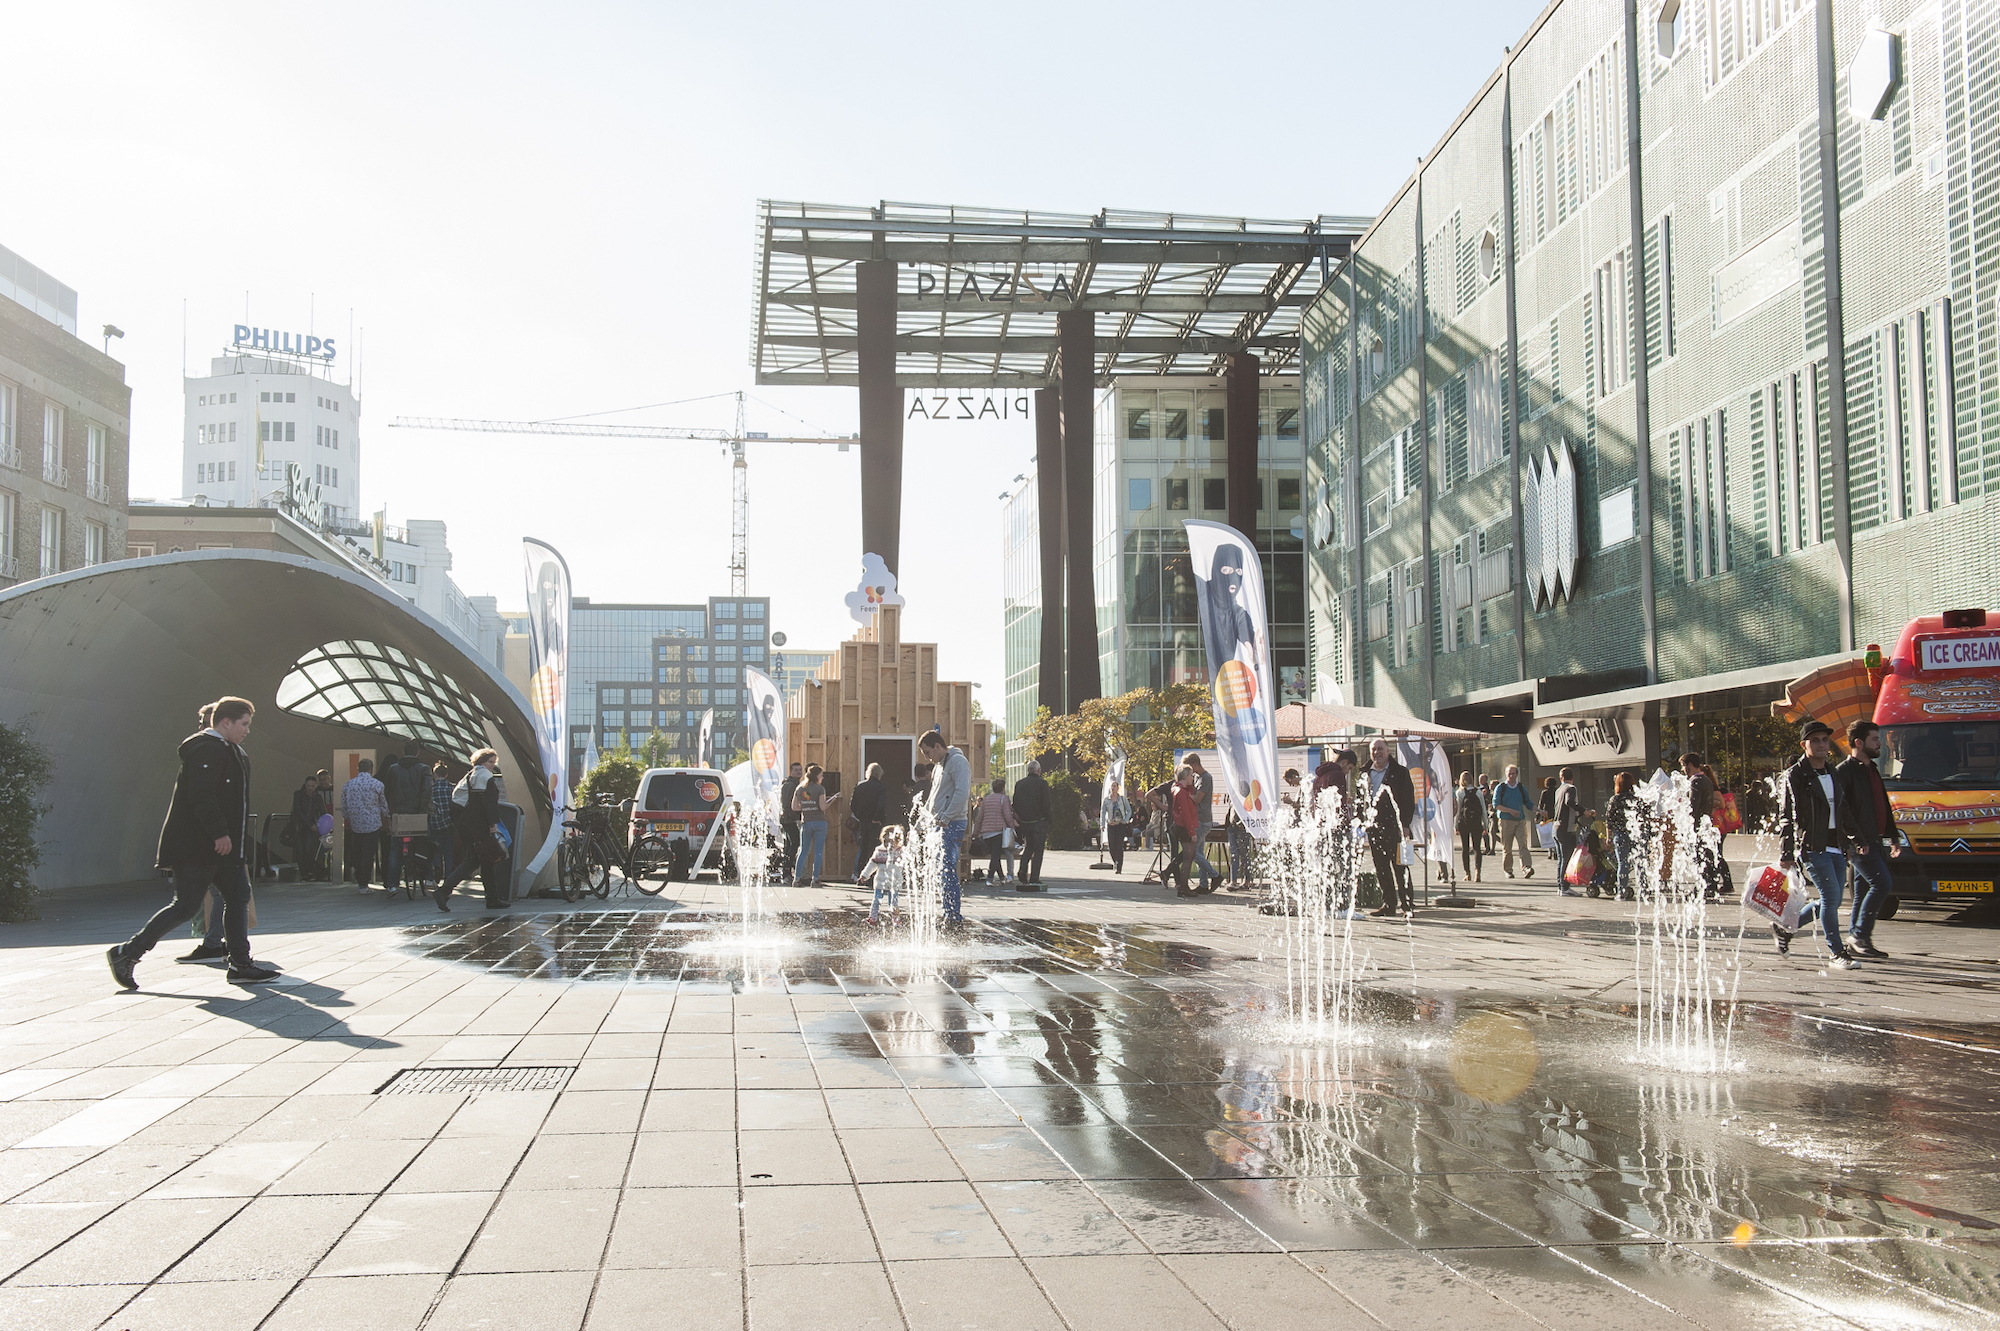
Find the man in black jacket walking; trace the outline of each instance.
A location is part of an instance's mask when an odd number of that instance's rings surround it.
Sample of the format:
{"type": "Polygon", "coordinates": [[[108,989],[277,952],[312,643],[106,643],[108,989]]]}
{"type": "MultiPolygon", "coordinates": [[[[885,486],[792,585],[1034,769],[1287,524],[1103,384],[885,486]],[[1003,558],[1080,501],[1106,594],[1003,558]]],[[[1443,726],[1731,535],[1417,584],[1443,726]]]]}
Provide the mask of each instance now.
{"type": "Polygon", "coordinates": [[[1024,847],[1020,863],[1020,886],[1042,886],[1042,871],[1051,814],[1050,788],[1042,776],[1039,761],[1029,761],[1026,774],[1016,786],[1012,806],[1022,834],[1024,847]]]}
{"type": "Polygon", "coordinates": [[[121,989],[136,990],[135,965],[167,932],[194,917],[212,886],[223,896],[224,932],[229,958],[228,979],[240,983],[269,982],[280,973],[253,961],[247,937],[247,916],[251,890],[245,866],[245,850],[249,840],[249,761],[241,747],[254,719],[254,705],[241,698],[225,697],[199,711],[200,730],[179,744],[180,768],[158,846],[157,867],[171,871],[175,897],[129,940],[107,950],[107,963],[121,989]]]}
{"type": "MultiPolygon", "coordinates": [[[[1854,969],[1858,964],[1842,945],[1839,928],[1839,913],[1846,868],[1845,849],[1857,839],[1859,826],[1849,786],[1830,761],[1832,729],[1824,722],[1810,719],[1801,729],[1803,756],[1786,771],[1780,787],[1780,868],[1802,868],[1820,891],[1820,900],[1809,904],[1798,916],[1801,927],[1818,917],[1830,951],[1832,969],[1854,969]]],[[[1792,935],[1776,924],[1772,925],[1778,953],[1787,955],[1792,935]]]]}
{"type": "Polygon", "coordinates": [[[1383,903],[1372,915],[1414,914],[1414,894],[1400,860],[1404,842],[1410,840],[1409,823],[1416,811],[1414,785],[1407,768],[1394,760],[1389,741],[1378,738],[1370,742],[1371,766],[1365,777],[1368,784],[1367,802],[1373,813],[1367,838],[1383,903]]]}
{"type": "Polygon", "coordinates": [[[1850,921],[1850,952],[1857,957],[1870,960],[1886,960],[1887,954],[1874,947],[1872,933],[1878,915],[1891,892],[1891,878],[1884,848],[1891,857],[1902,854],[1901,834],[1877,764],[1882,747],[1881,728],[1871,720],[1852,721],[1847,730],[1850,755],[1836,770],[1845,783],[1857,822],[1857,835],[1852,847],[1852,862],[1856,878],[1856,896],[1850,921]]]}

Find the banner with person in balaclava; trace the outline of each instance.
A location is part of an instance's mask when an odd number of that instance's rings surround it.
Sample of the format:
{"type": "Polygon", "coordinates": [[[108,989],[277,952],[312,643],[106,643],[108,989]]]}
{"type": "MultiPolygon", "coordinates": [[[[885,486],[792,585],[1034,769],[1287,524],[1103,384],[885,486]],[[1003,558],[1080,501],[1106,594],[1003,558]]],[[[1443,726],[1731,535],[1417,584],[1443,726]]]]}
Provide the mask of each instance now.
{"type": "MultiPolygon", "coordinates": [[[[530,680],[528,694],[535,718],[539,753],[552,809],[568,802],[569,750],[567,717],[568,695],[568,635],[571,594],[570,576],[564,559],[548,544],[528,537],[524,542],[530,680]]],[[[552,818],[549,837],[523,872],[532,876],[545,865],[563,835],[562,818],[552,818]]]]}
{"type": "Polygon", "coordinates": [[[1269,651],[1262,572],[1254,543],[1226,524],[1191,520],[1185,522],[1211,686],[1218,753],[1223,771],[1219,774],[1240,820],[1255,840],[1267,840],[1279,799],[1269,651]]]}
{"type": "Polygon", "coordinates": [[[697,757],[697,766],[703,768],[712,768],[714,764],[713,735],[715,712],[714,708],[709,708],[703,714],[698,732],[697,757]]]}
{"type": "Polygon", "coordinates": [[[757,793],[766,803],[773,819],[780,817],[779,799],[786,771],[787,725],[782,695],[771,679],[761,671],[745,666],[744,673],[748,706],[746,713],[749,761],[757,793]]]}

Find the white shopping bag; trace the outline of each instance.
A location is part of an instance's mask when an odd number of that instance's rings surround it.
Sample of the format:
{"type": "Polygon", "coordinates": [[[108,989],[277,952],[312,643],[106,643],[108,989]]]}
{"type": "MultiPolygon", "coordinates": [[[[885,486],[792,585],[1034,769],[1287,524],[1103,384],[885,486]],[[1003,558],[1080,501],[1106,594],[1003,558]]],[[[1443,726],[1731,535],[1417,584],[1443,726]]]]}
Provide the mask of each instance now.
{"type": "Polygon", "coordinates": [[[1775,865],[1768,865],[1750,877],[1744,889],[1742,899],[1745,907],[1771,921],[1787,932],[1796,932],[1800,915],[1806,904],[1817,896],[1806,875],[1796,868],[1786,871],[1775,865]]]}

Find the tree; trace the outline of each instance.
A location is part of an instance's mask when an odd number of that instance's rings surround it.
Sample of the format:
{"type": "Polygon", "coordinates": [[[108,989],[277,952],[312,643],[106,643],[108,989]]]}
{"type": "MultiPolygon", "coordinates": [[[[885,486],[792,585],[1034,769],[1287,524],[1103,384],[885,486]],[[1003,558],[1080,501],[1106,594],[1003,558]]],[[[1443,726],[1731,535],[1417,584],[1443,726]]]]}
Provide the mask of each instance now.
{"type": "Polygon", "coordinates": [[[35,831],[40,817],[49,807],[41,798],[53,766],[48,753],[31,738],[25,728],[0,724],[0,922],[22,922],[41,918],[36,902],[39,891],[30,878],[41,857],[35,831]]]}
{"type": "Polygon", "coordinates": [[[644,769],[674,766],[674,752],[666,737],[657,732],[652,732],[646,739],[642,749],[636,756],[644,769]]]}
{"type": "Polygon", "coordinates": [[[1072,771],[1080,782],[1101,783],[1111,750],[1121,746],[1126,752],[1126,780],[1144,790],[1171,777],[1175,749],[1213,747],[1214,739],[1213,714],[1207,685],[1183,682],[1162,689],[1140,688],[1114,698],[1087,700],[1072,714],[1057,716],[1044,706],[1023,736],[1030,756],[1053,752],[1068,755],[1072,771]]]}
{"type": "Polygon", "coordinates": [[[622,735],[619,747],[601,754],[597,765],[584,775],[577,788],[575,802],[580,807],[587,804],[600,795],[609,795],[614,803],[635,797],[646,767],[631,749],[628,736],[622,735]]]}

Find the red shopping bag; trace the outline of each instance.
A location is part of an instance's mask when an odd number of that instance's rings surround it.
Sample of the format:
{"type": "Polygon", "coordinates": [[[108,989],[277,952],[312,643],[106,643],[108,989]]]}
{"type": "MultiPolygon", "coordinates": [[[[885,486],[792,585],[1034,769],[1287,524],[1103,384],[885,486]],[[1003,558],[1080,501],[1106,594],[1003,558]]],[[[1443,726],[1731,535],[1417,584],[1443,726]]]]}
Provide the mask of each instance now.
{"type": "Polygon", "coordinates": [[[1587,848],[1579,847],[1570,860],[1563,879],[1569,885],[1575,887],[1586,887],[1596,878],[1597,868],[1595,858],[1587,848]]]}
{"type": "Polygon", "coordinates": [[[1796,930],[1800,913],[1808,898],[1803,882],[1795,870],[1789,873],[1775,865],[1767,865],[1750,879],[1744,890],[1743,903],[1746,908],[1765,917],[1786,931],[1796,930]]]}

